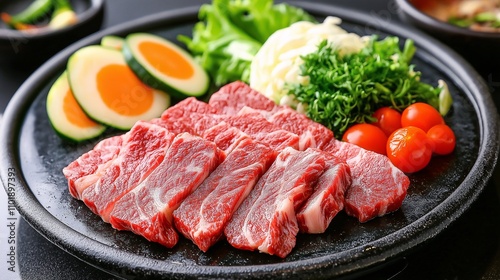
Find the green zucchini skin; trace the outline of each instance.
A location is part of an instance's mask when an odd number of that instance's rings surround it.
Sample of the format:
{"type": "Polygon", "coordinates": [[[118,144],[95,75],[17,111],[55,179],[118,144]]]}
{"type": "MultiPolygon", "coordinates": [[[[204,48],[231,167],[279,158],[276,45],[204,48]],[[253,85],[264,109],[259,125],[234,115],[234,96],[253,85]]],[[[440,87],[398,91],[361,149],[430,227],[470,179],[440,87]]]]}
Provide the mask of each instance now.
{"type": "Polygon", "coordinates": [[[119,50],[123,49],[124,39],[118,36],[110,35],[105,35],[101,40],[100,46],[116,49],[119,50]]]}
{"type": "Polygon", "coordinates": [[[159,79],[150,73],[136,60],[131,52],[129,47],[124,43],[122,50],[124,56],[127,63],[134,73],[147,85],[154,88],[161,90],[170,94],[172,98],[177,100],[185,98],[185,95],[172,88],[168,86],[159,79]]]}
{"type": "Polygon", "coordinates": [[[107,129],[105,126],[97,124],[92,127],[77,127],[67,119],[63,109],[65,96],[69,89],[69,85],[67,76],[67,72],[63,72],[59,78],[53,84],[47,96],[46,105],[47,114],[51,125],[56,134],[65,141],[74,142],[81,142],[98,137],[107,129]]]}
{"type": "MultiPolygon", "coordinates": [[[[208,92],[210,81],[205,71],[204,73],[206,76],[206,80],[200,81],[203,85],[199,91],[186,91],[182,90],[177,87],[173,86],[167,81],[164,80],[150,72],[136,57],[133,52],[130,44],[130,40],[131,36],[141,36],[141,34],[129,34],[125,39],[124,43],[122,47],[122,52],[127,63],[132,70],[139,78],[142,82],[151,87],[163,91],[167,93],[176,101],[184,99],[188,97],[193,97],[200,98],[208,92]]],[[[191,63],[196,63],[190,56],[191,63]]],[[[147,37],[151,34],[146,34],[147,37]]]]}
{"type": "Polygon", "coordinates": [[[85,142],[90,141],[101,136],[107,129],[104,125],[101,131],[91,136],[83,136],[83,137],[72,135],[66,134],[57,129],[51,122],[51,126],[58,137],[62,139],[63,141],[71,143],[81,143],[85,142]]]}
{"type": "Polygon", "coordinates": [[[21,12],[15,15],[11,15],[11,21],[7,24],[12,27],[15,27],[15,25],[20,23],[25,24],[30,24],[40,20],[50,12],[53,8],[53,4],[52,0],[36,0],[31,3],[28,7],[21,12]]]}

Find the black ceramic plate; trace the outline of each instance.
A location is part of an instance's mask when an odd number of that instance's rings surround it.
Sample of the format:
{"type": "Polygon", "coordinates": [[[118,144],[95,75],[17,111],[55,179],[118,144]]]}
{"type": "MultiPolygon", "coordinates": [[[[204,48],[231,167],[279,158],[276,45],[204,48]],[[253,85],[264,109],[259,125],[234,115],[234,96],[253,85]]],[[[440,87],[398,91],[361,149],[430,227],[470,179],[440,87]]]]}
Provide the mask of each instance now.
{"type": "Polygon", "coordinates": [[[418,51],[414,62],[427,82],[436,84],[438,79],[444,79],[450,87],[454,100],[453,109],[446,119],[457,135],[457,148],[451,156],[433,158],[432,163],[423,171],[411,176],[411,186],[407,197],[399,211],[363,224],[341,213],[334,220],[326,233],[318,235],[298,235],[296,247],[288,257],[283,259],[254,252],[235,250],[223,240],[203,254],[190,242],[183,238],[174,249],[167,249],[128,232],[118,232],[103,222],[80,202],[69,196],[66,181],[61,172],[62,168],[94,145],[96,141],[78,145],[66,144],[51,129],[45,110],[45,101],[48,90],[55,79],[63,70],[67,59],[72,52],[85,45],[98,43],[102,36],[108,34],[125,35],[132,32],[143,31],[155,33],[175,41],[178,34],[189,34],[197,16],[197,7],[158,14],[98,33],[69,47],[45,64],[28,79],[14,96],[6,111],[2,129],[1,150],[2,178],[5,184],[11,178],[15,178],[15,196],[19,212],[31,225],[52,242],[84,261],[111,273],[129,278],[270,278],[323,278],[346,277],[375,268],[403,256],[429,239],[435,237],[468,208],[485,186],[496,163],[499,143],[496,110],[484,82],[475,71],[449,49],[422,35],[371,17],[365,14],[330,6],[296,2],[321,18],[329,14],[344,18],[343,28],[362,34],[395,35],[416,40],[418,51]]]}

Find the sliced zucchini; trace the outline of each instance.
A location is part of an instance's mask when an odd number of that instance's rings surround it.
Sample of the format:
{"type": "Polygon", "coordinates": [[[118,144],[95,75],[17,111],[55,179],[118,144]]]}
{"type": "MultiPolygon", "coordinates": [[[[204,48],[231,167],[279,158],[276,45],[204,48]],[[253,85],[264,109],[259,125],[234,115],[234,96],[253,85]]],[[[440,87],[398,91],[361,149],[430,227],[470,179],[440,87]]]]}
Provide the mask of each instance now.
{"type": "Polygon", "coordinates": [[[47,98],[46,107],[49,119],[53,128],[62,137],[78,142],[94,138],[100,135],[105,131],[106,127],[91,120],[84,112],[78,104],[75,99],[69,85],[66,72],[64,72],[54,83],[49,91],[47,98]]]}
{"type": "Polygon", "coordinates": [[[120,37],[112,35],[106,35],[108,36],[104,36],[101,40],[101,46],[112,48],[118,50],[122,50],[123,45],[124,43],[124,39],[120,37]]]}
{"type": "Polygon", "coordinates": [[[127,62],[139,78],[152,87],[168,92],[171,96],[177,99],[181,99],[193,96],[197,97],[201,96],[207,92],[209,85],[209,77],[205,71],[193,58],[189,53],[173,43],[161,37],[152,34],[144,33],[134,33],[126,36],[123,48],[123,52],[127,62]]]}
{"type": "Polygon", "coordinates": [[[159,90],[153,89],[142,83],[127,65],[121,52],[113,49],[95,45],[85,47],[78,50],[69,58],[67,67],[69,83],[76,99],[87,115],[98,122],[120,129],[128,130],[139,120],[150,120],[160,116],[163,111],[169,107],[170,103],[169,95],[159,90]]]}

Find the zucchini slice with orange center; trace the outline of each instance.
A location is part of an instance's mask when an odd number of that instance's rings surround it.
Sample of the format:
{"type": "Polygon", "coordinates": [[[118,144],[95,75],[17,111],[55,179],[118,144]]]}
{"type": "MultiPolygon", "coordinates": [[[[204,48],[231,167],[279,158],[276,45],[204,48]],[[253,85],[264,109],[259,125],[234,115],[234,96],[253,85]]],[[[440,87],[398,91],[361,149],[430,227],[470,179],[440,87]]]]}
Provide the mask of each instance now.
{"type": "Polygon", "coordinates": [[[209,87],[209,78],[206,72],[193,58],[189,53],[175,44],[161,37],[152,34],[144,33],[134,33],[127,36],[123,45],[123,51],[126,61],[140,79],[151,87],[159,89],[169,93],[174,98],[178,100],[191,96],[198,97],[206,93],[209,87]]]}
{"type": "Polygon", "coordinates": [[[124,40],[123,38],[113,35],[107,35],[103,37],[102,37],[100,45],[104,47],[107,47],[115,49],[121,51],[123,46],[124,40]]]}
{"type": "Polygon", "coordinates": [[[67,76],[67,72],[64,72],[54,83],[49,91],[47,98],[46,107],[49,119],[55,131],[62,137],[78,142],[94,138],[100,135],[105,131],[106,127],[90,119],[84,112],[75,99],[68,82],[67,76]]]}
{"type": "Polygon", "coordinates": [[[162,91],[154,89],[144,84],[133,72],[129,67],[120,51],[100,46],[88,46],[78,50],[69,58],[67,67],[69,83],[76,99],[88,116],[96,121],[119,129],[128,130],[139,120],[150,120],[160,116],[163,111],[170,106],[170,96],[162,91]]]}

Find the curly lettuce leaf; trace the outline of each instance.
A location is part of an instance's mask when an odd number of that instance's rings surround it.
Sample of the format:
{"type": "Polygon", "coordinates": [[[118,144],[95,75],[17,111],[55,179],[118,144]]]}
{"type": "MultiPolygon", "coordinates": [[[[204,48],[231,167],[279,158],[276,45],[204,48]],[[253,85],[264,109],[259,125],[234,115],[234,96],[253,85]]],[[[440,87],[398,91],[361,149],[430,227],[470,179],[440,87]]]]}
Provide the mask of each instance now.
{"type": "Polygon", "coordinates": [[[266,39],[277,30],[284,28],[295,22],[303,20],[314,21],[313,17],[301,9],[287,4],[273,4],[273,0],[215,0],[210,4],[201,5],[198,16],[200,20],[193,28],[192,37],[180,35],[178,40],[186,44],[188,49],[212,78],[217,87],[227,83],[238,80],[248,82],[249,78],[251,61],[266,39]]]}
{"type": "Polygon", "coordinates": [[[272,0],[228,0],[219,2],[225,2],[223,7],[226,15],[234,25],[259,42],[263,44],[271,34],[280,29],[290,26],[292,23],[300,21],[308,21],[315,22],[316,20],[309,14],[302,9],[283,3],[274,5],[272,0]]]}

